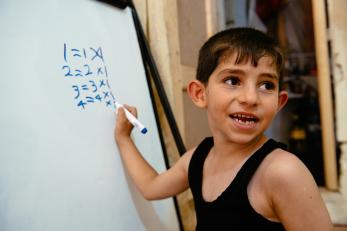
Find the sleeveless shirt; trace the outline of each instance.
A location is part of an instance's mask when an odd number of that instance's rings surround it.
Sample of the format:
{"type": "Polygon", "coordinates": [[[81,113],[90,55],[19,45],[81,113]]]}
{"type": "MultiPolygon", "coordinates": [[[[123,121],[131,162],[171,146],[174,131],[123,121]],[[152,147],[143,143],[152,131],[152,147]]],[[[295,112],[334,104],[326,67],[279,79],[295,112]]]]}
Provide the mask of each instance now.
{"type": "Polygon", "coordinates": [[[285,230],[282,224],[278,222],[272,222],[261,215],[254,210],[249,201],[247,193],[247,187],[253,175],[264,158],[272,151],[277,148],[285,149],[285,145],[277,142],[272,139],[267,140],[260,148],[249,157],[238,172],[234,179],[221,195],[215,201],[208,202],[203,199],[202,192],[203,166],[206,158],[210,150],[214,145],[212,137],[208,137],[201,142],[193,154],[189,164],[188,175],[190,187],[193,195],[195,205],[197,222],[196,231],[220,231],[224,230],[241,231],[280,231],[285,230]]]}

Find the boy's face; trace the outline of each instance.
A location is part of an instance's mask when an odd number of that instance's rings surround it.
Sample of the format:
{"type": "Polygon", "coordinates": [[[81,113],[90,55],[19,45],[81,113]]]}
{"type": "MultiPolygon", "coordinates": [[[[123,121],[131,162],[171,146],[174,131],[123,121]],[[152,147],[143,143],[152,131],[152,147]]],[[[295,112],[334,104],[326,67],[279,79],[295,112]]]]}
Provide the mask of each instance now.
{"type": "Polygon", "coordinates": [[[211,131],[214,136],[219,136],[220,138],[239,143],[247,143],[254,140],[261,135],[270,124],[277,112],[283,107],[286,102],[288,97],[285,91],[279,92],[279,77],[274,63],[272,58],[265,56],[259,59],[257,67],[254,67],[249,60],[240,64],[235,64],[236,54],[232,54],[220,62],[210,77],[208,83],[204,85],[198,81],[193,81],[188,87],[189,93],[195,103],[199,106],[207,109],[208,118],[211,131]]]}

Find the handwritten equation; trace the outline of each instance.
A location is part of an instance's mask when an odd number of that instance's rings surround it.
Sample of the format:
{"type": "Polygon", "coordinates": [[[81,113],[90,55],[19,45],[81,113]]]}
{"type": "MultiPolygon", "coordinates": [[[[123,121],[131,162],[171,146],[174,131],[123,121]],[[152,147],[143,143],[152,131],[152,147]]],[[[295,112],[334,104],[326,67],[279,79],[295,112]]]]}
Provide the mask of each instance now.
{"type": "Polygon", "coordinates": [[[101,104],[107,107],[114,108],[115,97],[112,93],[108,78],[107,68],[104,61],[104,58],[101,47],[93,47],[83,48],[70,47],[68,44],[64,43],[63,50],[63,55],[64,63],[62,67],[63,76],[66,78],[79,80],[73,82],[71,89],[76,106],[82,109],[85,109],[90,106],[98,104],[101,104]]]}

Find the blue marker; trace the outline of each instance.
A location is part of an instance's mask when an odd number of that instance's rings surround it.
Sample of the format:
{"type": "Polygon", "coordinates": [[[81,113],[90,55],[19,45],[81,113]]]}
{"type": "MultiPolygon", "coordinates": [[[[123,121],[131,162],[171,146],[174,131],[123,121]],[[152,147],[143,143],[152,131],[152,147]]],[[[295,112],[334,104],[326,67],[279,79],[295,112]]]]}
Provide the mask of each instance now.
{"type": "Polygon", "coordinates": [[[146,132],[147,134],[147,130],[137,118],[131,113],[121,104],[120,104],[117,102],[115,102],[116,110],[117,110],[122,107],[124,109],[125,113],[126,116],[130,123],[141,131],[141,133],[145,134],[146,132]]]}

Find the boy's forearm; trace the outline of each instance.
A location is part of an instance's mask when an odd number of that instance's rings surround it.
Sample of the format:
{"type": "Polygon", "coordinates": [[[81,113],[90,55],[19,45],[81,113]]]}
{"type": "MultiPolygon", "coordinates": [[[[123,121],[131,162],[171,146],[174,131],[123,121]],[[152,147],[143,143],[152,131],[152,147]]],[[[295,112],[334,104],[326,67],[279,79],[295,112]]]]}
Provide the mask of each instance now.
{"type": "Polygon", "coordinates": [[[117,145],[121,154],[122,159],[124,163],[129,174],[142,194],[145,198],[149,198],[151,193],[150,190],[153,190],[153,187],[151,187],[151,183],[155,178],[158,174],[149,164],[142,156],[140,152],[139,152],[131,138],[132,137],[124,137],[116,139],[117,145]]]}

